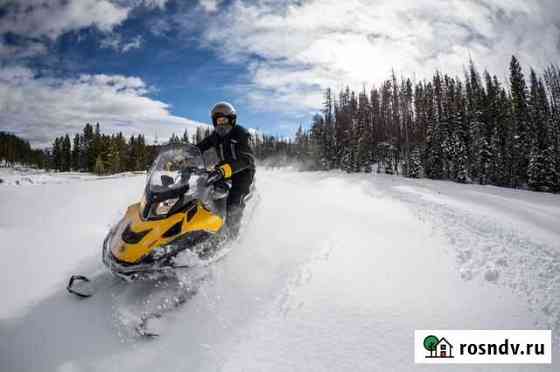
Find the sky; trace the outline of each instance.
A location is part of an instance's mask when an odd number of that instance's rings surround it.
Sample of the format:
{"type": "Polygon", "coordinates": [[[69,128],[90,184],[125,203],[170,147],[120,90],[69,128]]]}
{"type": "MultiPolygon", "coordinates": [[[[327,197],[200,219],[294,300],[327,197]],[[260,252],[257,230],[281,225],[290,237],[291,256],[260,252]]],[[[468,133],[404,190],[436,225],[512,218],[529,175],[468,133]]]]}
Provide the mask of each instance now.
{"type": "Polygon", "coordinates": [[[267,134],[285,137],[293,135],[300,124],[308,126],[312,116],[320,110],[324,90],[329,87],[338,90],[348,85],[354,89],[369,89],[382,83],[394,70],[398,76],[412,77],[418,80],[430,77],[436,69],[461,76],[470,57],[481,71],[485,69],[505,81],[511,54],[517,55],[525,68],[533,67],[538,71],[560,60],[560,1],[552,0],[252,0],[0,0],[0,130],[12,132],[28,140],[36,147],[48,147],[56,136],[79,132],[86,123],[99,123],[104,133],[144,134],[149,141],[166,139],[173,133],[179,134],[210,122],[209,111],[215,102],[227,100],[237,108],[239,123],[267,134]]]}

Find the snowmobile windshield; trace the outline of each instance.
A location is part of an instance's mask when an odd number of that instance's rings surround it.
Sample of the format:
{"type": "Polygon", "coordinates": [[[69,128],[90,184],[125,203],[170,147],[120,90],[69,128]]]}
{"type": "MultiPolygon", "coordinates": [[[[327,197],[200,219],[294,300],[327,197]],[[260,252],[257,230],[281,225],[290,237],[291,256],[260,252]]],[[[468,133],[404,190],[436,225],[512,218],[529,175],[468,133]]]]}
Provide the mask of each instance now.
{"type": "Polygon", "coordinates": [[[175,193],[180,194],[186,193],[187,196],[191,195],[194,196],[202,184],[201,176],[206,172],[203,158],[198,148],[193,145],[175,145],[163,149],[155,160],[148,176],[147,187],[148,191],[152,194],[171,195],[175,193]]]}

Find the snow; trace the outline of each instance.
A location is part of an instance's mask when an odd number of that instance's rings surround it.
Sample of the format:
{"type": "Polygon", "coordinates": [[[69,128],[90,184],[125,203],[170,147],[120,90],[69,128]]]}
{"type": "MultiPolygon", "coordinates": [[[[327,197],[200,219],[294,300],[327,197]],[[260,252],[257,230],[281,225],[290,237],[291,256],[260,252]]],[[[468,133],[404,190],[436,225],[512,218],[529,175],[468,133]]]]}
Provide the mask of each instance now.
{"type": "Polygon", "coordinates": [[[0,230],[3,257],[0,267],[2,278],[0,282],[0,293],[5,293],[3,305],[0,309],[0,319],[11,315],[31,300],[38,300],[60,287],[60,281],[80,268],[80,264],[83,260],[100,257],[100,242],[112,223],[117,222],[127,205],[140,197],[145,176],[125,177],[110,179],[99,179],[92,176],[80,179],[70,176],[59,175],[55,176],[40,175],[37,181],[34,177],[29,184],[34,186],[14,185],[0,186],[1,193],[0,230]],[[47,184],[38,185],[42,181],[47,184]]]}
{"type": "MultiPolygon", "coordinates": [[[[11,182],[0,184],[0,231],[3,259],[0,264],[0,364],[5,371],[216,371],[313,371],[440,370],[457,368],[414,365],[413,347],[414,329],[552,329],[556,345],[560,327],[560,197],[551,194],[378,175],[348,175],[336,172],[299,173],[293,170],[258,168],[256,181],[261,201],[253,205],[240,240],[232,244],[229,254],[213,265],[182,274],[180,282],[123,284],[110,278],[100,262],[101,243],[109,227],[142,192],[145,176],[128,174],[105,179],[69,174],[31,176],[33,187],[11,182]],[[158,323],[163,336],[152,340],[140,340],[131,330],[140,315],[166,305],[177,286],[183,289],[188,301],[179,308],[166,313],[158,323]],[[100,277],[100,290],[92,299],[78,300],[63,290],[68,276],[75,273],[100,277]]],[[[552,366],[461,366],[464,371],[557,370],[559,351],[555,345],[552,366]]]]}
{"type": "Polygon", "coordinates": [[[40,169],[36,169],[20,166],[16,167],[0,167],[0,185],[16,185],[20,186],[29,185],[40,185],[54,183],[66,183],[80,181],[119,178],[129,176],[136,176],[140,174],[144,174],[144,172],[127,172],[116,175],[98,176],[89,173],[71,172],[51,172],[40,169]]]}

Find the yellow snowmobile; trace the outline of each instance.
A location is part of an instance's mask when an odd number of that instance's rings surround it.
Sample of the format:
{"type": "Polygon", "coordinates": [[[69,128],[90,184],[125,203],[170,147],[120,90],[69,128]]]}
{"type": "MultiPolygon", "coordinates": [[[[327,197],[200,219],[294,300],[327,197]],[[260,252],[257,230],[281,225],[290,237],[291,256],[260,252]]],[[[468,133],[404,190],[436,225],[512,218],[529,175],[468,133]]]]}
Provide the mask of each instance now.
{"type": "MultiPolygon", "coordinates": [[[[226,202],[229,190],[228,182],[209,179],[210,172],[206,169],[203,158],[198,148],[192,145],[173,145],[165,148],[160,152],[148,174],[145,190],[140,202],[129,206],[123,218],[110,230],[103,243],[103,262],[114,274],[124,279],[129,280],[160,273],[168,273],[178,268],[188,268],[189,264],[182,261],[183,257],[195,254],[201,258],[207,258],[227,239],[226,214],[226,202]]],[[[72,276],[67,288],[70,292],[85,297],[90,297],[78,289],[79,283],[89,281],[85,276],[72,276]]]]}

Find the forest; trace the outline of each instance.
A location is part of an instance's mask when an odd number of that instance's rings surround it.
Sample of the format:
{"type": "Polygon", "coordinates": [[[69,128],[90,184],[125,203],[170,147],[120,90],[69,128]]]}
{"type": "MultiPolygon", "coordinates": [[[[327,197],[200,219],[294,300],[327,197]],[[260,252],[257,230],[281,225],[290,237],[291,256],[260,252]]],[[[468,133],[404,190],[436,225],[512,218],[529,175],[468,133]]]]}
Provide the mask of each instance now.
{"type": "Polygon", "coordinates": [[[414,82],[409,78],[397,78],[394,74],[379,87],[357,93],[347,88],[335,95],[330,89],[326,89],[323,111],[314,117],[310,129],[305,131],[301,126],[295,136],[293,152],[298,159],[311,159],[316,169],[338,169],[350,172],[383,172],[416,178],[421,177],[456,181],[462,183],[475,183],[553,192],[560,192],[560,69],[552,64],[539,76],[532,68],[527,82],[518,59],[513,55],[509,68],[509,81],[504,84],[486,71],[481,75],[471,60],[463,78],[455,77],[436,71],[431,80],[414,82]]]}

